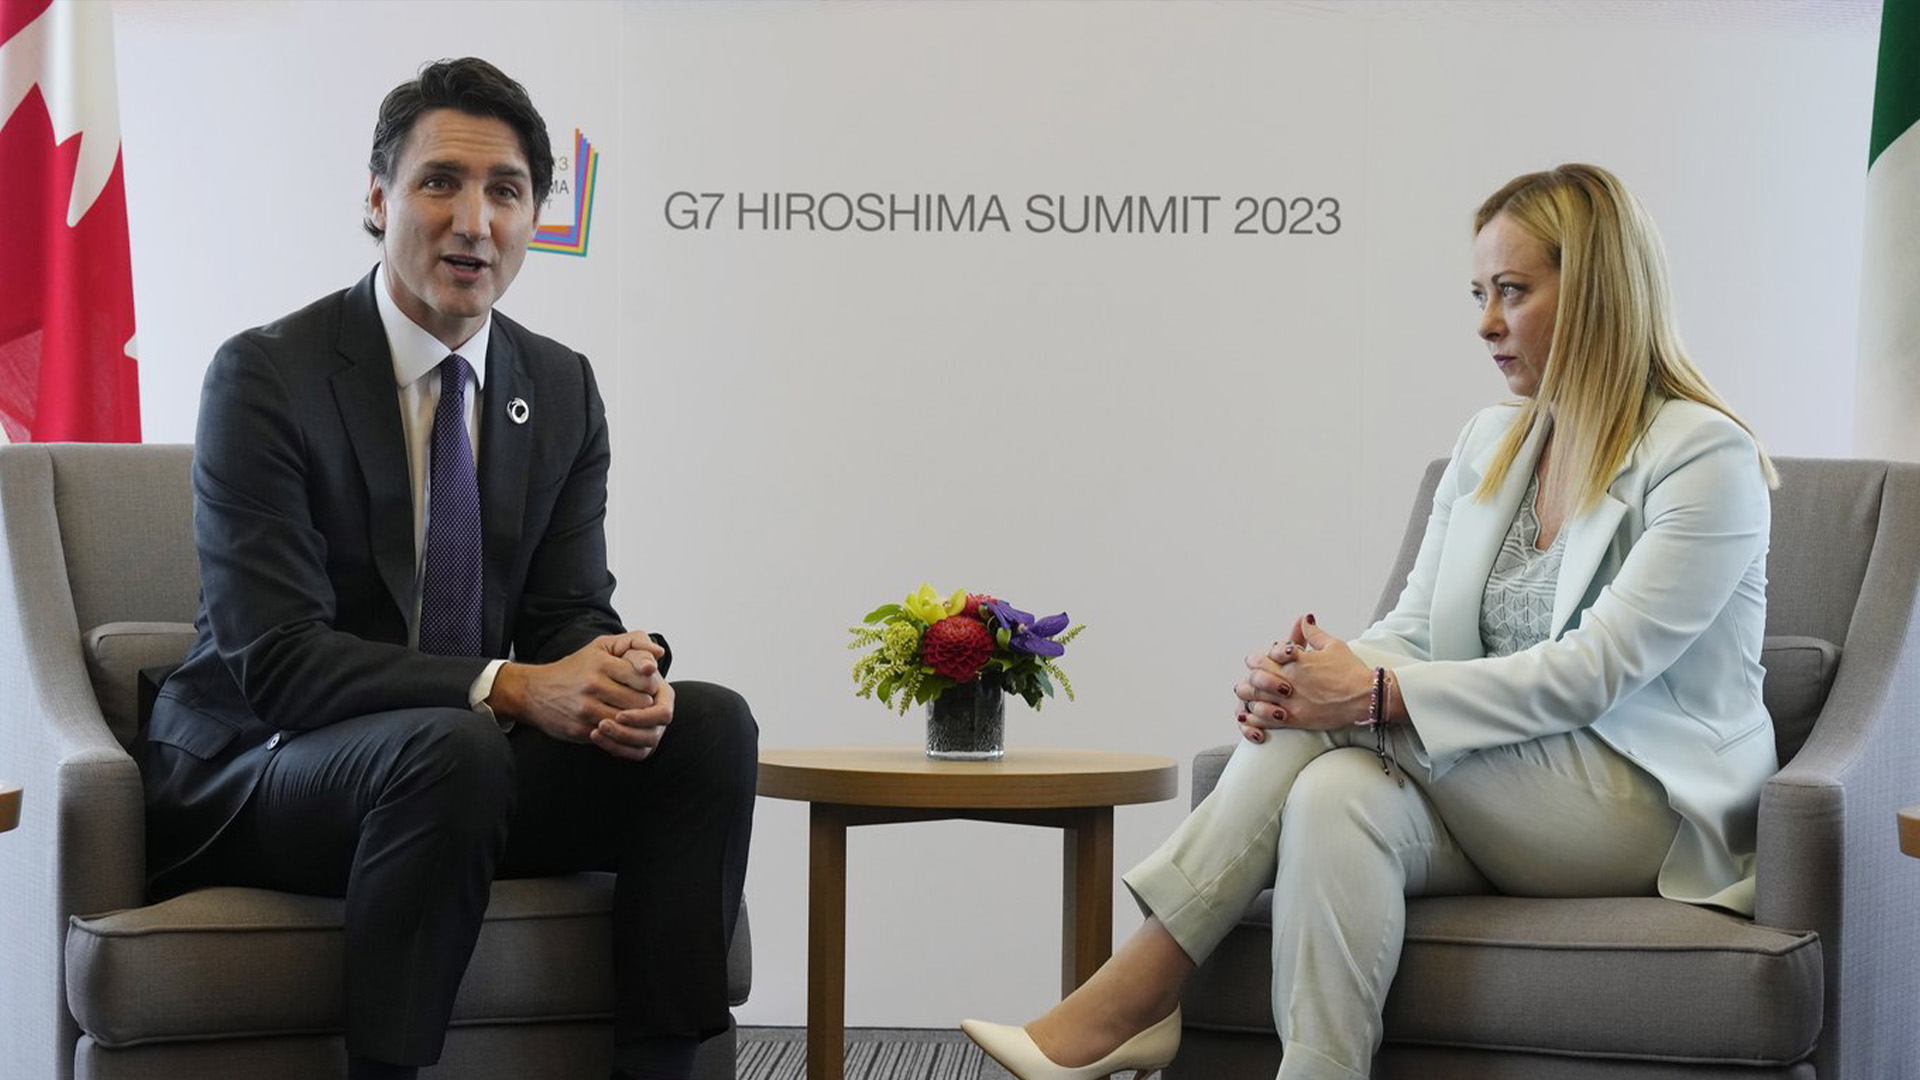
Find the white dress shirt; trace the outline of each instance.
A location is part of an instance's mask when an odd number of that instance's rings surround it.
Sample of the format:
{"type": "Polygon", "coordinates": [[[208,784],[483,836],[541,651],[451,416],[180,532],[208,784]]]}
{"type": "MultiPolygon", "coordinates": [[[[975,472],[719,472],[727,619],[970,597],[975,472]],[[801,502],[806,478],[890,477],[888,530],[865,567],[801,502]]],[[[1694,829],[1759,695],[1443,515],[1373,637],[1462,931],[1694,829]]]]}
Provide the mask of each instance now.
{"type": "MultiPolygon", "coordinates": [[[[491,326],[490,314],[478,330],[456,349],[450,349],[403,313],[391,295],[391,287],[382,264],[378,269],[380,285],[374,291],[392,361],[405,442],[412,498],[416,573],[411,608],[408,614],[408,646],[417,648],[424,568],[424,551],[428,515],[432,425],[441,394],[440,363],[455,352],[468,362],[470,377],[465,419],[469,443],[477,468],[481,403],[491,326]]],[[[494,659],[470,687],[469,706],[477,708],[490,694],[495,677],[506,660],[494,659]]]]}

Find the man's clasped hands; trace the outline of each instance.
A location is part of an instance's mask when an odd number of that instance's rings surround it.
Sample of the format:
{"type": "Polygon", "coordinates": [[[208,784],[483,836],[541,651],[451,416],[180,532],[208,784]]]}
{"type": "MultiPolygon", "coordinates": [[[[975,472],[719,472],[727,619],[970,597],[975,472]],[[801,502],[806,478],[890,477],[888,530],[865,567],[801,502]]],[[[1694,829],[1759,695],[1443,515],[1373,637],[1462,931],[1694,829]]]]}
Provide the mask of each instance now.
{"type": "Polygon", "coordinates": [[[590,742],[616,757],[638,760],[648,757],[659,743],[673,715],[674,690],[661,674],[658,661],[665,651],[644,632],[600,636],[568,656],[547,664],[506,663],[498,672],[488,701],[497,717],[530,724],[556,739],[575,743],[590,742]]]}

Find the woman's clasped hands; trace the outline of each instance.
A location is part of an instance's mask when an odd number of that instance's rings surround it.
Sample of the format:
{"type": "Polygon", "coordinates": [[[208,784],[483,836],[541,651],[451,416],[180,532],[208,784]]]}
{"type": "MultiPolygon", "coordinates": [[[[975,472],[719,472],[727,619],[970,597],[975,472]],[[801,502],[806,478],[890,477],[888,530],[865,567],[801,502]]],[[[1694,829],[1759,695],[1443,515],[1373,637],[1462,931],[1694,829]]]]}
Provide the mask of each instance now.
{"type": "Polygon", "coordinates": [[[1266,741],[1267,730],[1280,727],[1325,732],[1367,720],[1374,673],[1342,641],[1321,629],[1311,613],[1297,619],[1287,639],[1275,642],[1268,650],[1246,656],[1247,676],[1233,688],[1240,705],[1234,717],[1246,739],[1258,743],[1266,741]]]}

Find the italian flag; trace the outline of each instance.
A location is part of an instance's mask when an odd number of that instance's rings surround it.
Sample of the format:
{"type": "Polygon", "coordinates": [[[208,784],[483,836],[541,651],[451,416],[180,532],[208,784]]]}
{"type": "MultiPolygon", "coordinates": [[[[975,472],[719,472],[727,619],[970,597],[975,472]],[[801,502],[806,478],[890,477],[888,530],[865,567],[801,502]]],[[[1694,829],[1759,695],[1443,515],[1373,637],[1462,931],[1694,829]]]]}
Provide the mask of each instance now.
{"type": "Polygon", "coordinates": [[[130,255],[115,81],[111,4],[73,0],[0,0],[0,276],[0,441],[141,441],[130,255]]]}
{"type": "Polygon", "coordinates": [[[1859,456],[1920,461],[1920,2],[1887,1],[1883,7],[1877,83],[1869,156],[1854,450],[1859,456]]]}

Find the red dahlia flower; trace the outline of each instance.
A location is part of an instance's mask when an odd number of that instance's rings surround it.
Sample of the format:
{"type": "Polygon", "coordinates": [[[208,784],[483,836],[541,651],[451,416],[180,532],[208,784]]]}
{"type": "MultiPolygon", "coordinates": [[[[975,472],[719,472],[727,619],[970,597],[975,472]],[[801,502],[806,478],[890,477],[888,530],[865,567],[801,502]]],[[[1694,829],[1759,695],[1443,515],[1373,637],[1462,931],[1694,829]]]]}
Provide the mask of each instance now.
{"type": "Polygon", "coordinates": [[[946,617],[929,627],[922,640],[921,653],[923,661],[939,674],[961,683],[976,677],[991,657],[994,646],[993,634],[982,620],[963,614],[946,617]]]}

